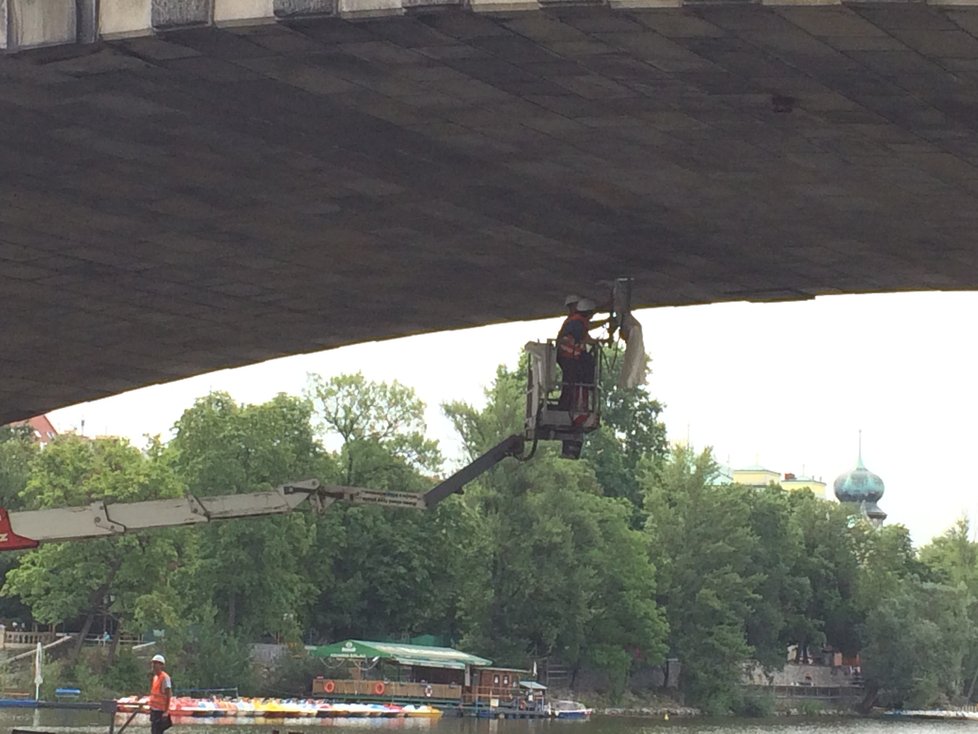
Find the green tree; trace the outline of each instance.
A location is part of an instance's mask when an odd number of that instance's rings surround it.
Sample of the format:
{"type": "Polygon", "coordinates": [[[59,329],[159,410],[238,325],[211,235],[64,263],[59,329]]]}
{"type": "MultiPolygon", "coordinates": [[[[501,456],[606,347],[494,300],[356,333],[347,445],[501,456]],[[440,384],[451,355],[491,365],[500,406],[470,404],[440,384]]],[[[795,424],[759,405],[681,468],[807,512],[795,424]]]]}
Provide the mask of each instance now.
{"type": "Polygon", "coordinates": [[[967,612],[970,600],[964,588],[938,585],[912,579],[893,589],[891,594],[878,603],[866,625],[866,642],[863,652],[863,672],[868,687],[879,690],[881,704],[909,708],[944,706],[958,701],[963,684],[963,660],[967,643],[973,638],[972,625],[967,612]]]}
{"type": "MultiPolygon", "coordinates": [[[[340,507],[320,519],[315,584],[320,591],[312,611],[313,637],[393,637],[431,632],[452,635],[458,594],[454,579],[464,573],[459,567],[457,545],[464,540],[465,523],[452,503],[445,503],[434,512],[396,512],[379,507],[340,507]]],[[[441,459],[436,443],[424,437],[424,405],[412,390],[399,384],[375,383],[358,374],[329,378],[311,376],[307,394],[315,410],[320,438],[328,445],[338,440],[339,448],[328,479],[342,484],[372,488],[422,492],[435,484],[430,475],[440,467],[441,459]]]]}
{"type": "MultiPolygon", "coordinates": [[[[663,658],[665,630],[663,613],[654,605],[655,571],[643,549],[642,535],[628,527],[634,506],[620,500],[603,497],[590,464],[557,458],[554,448],[540,445],[532,462],[505,462],[470,486],[462,503],[482,523],[483,531],[472,536],[469,547],[471,572],[462,584],[461,615],[465,644],[476,649],[493,650],[496,658],[515,664],[525,664],[528,657],[556,656],[576,668],[587,662],[608,672],[614,693],[621,693],[634,656],[657,662],[663,658]]],[[[473,459],[507,435],[520,431],[525,401],[522,376],[500,367],[483,410],[459,402],[444,406],[460,435],[468,455],[473,459]]]]}
{"type": "Polygon", "coordinates": [[[457,581],[468,569],[459,567],[459,546],[465,539],[455,509],[446,505],[432,512],[397,511],[373,507],[345,507],[332,510],[319,520],[315,575],[317,592],[311,614],[312,637],[317,640],[348,638],[385,639],[429,633],[449,637],[456,636],[455,611],[458,596],[457,581]]]}
{"type": "Polygon", "coordinates": [[[660,420],[662,405],[650,395],[645,385],[627,389],[619,387],[617,383],[621,367],[623,350],[617,348],[605,350],[601,375],[602,425],[599,430],[588,435],[584,456],[593,469],[605,495],[625,498],[635,507],[632,524],[639,528],[644,520],[641,510],[643,498],[638,469],[641,463],[648,472],[650,467],[660,465],[668,455],[668,444],[665,425],[660,420]]]}
{"type": "Polygon", "coordinates": [[[21,508],[21,494],[25,488],[29,479],[31,462],[38,452],[38,446],[27,426],[0,426],[0,507],[10,510],[21,508]]]}
{"type": "MultiPolygon", "coordinates": [[[[30,477],[31,464],[38,452],[39,447],[32,435],[30,428],[26,426],[0,426],[0,507],[10,511],[23,508],[22,494],[30,477]]],[[[0,617],[27,620],[30,616],[30,610],[18,597],[6,596],[0,600],[0,617]]],[[[17,565],[19,555],[11,553],[0,554],[0,586],[9,570],[17,565]]]]}
{"type": "Polygon", "coordinates": [[[802,648],[826,643],[850,655],[858,654],[862,644],[861,631],[866,611],[858,597],[862,572],[856,549],[856,543],[849,521],[849,511],[840,505],[823,501],[808,493],[792,493],[793,518],[802,536],[802,549],[797,559],[795,574],[797,578],[806,580],[811,593],[799,613],[791,619],[789,637],[802,648]]]}
{"type": "Polygon", "coordinates": [[[758,579],[755,598],[746,622],[747,642],[753,649],[753,657],[767,670],[780,669],[784,664],[786,648],[792,644],[807,646],[824,642],[821,624],[806,613],[812,600],[813,590],[811,582],[800,570],[804,562],[804,549],[802,533],[794,515],[794,496],[776,485],[750,491],[746,496],[748,507],[748,524],[755,538],[749,558],[751,569],[748,574],[758,579]]]}
{"type": "Polygon", "coordinates": [[[953,526],[921,548],[919,556],[921,562],[941,583],[953,585],[964,584],[974,595],[978,590],[978,545],[971,538],[972,534],[968,517],[961,517],[953,526]]]}
{"type": "Polygon", "coordinates": [[[412,389],[397,383],[381,383],[368,381],[361,373],[325,379],[317,375],[310,375],[306,394],[312,403],[323,434],[336,434],[342,441],[342,482],[348,485],[357,482],[375,484],[379,478],[373,472],[389,464],[385,461],[377,462],[377,449],[383,449],[383,455],[399,459],[408,466],[427,471],[435,471],[440,467],[441,457],[435,442],[425,438],[424,406],[412,389]]]}
{"type": "MultiPolygon", "coordinates": [[[[2,593],[17,596],[29,605],[35,618],[43,623],[57,623],[67,619],[83,618],[82,637],[87,634],[98,615],[110,615],[122,629],[136,617],[141,599],[166,583],[166,567],[176,560],[174,548],[160,533],[97,539],[81,543],[50,543],[23,555],[18,566],[7,574],[2,593]]],[[[67,434],[53,441],[33,461],[30,478],[21,496],[26,506],[33,509],[70,507],[99,501],[122,502],[177,496],[182,488],[172,474],[123,440],[115,439],[90,440],[67,434]]]]}
{"type": "MultiPolygon", "coordinates": [[[[180,616],[196,625],[215,625],[233,635],[255,640],[265,634],[298,639],[313,590],[306,569],[315,533],[315,520],[302,512],[285,516],[244,519],[196,528],[184,534],[180,568],[173,573],[173,585],[183,603],[180,616]]],[[[179,418],[166,457],[191,493],[202,496],[253,491],[321,473],[324,466],[311,424],[311,406],[304,400],[282,394],[260,405],[239,405],[225,393],[213,393],[199,400],[179,418]]]]}
{"type": "MultiPolygon", "coordinates": [[[[968,597],[968,617],[971,623],[971,630],[978,630],[978,545],[973,541],[969,521],[962,517],[950,528],[921,549],[920,559],[926,571],[923,575],[948,586],[965,589],[968,597]]],[[[960,641],[966,652],[963,663],[966,685],[962,693],[965,700],[970,702],[974,699],[978,674],[978,636],[973,632],[960,641]]]]}
{"type": "Polygon", "coordinates": [[[857,603],[865,610],[870,610],[882,599],[895,596],[898,589],[909,580],[921,579],[927,569],[918,559],[909,532],[905,526],[896,524],[878,528],[863,520],[852,525],[850,530],[854,543],[854,552],[860,568],[860,575],[857,591],[857,603]]]}
{"type": "Polygon", "coordinates": [[[753,651],[747,641],[746,620],[759,599],[758,590],[764,579],[750,563],[757,541],[750,528],[749,490],[735,485],[716,486],[719,470],[709,450],[697,455],[687,446],[676,446],[662,471],[650,471],[645,478],[645,507],[648,514],[646,529],[653,558],[659,571],[659,603],[667,610],[671,651],[682,661],[681,687],[691,699],[711,712],[727,712],[738,703],[740,696],[740,670],[753,651]]]}

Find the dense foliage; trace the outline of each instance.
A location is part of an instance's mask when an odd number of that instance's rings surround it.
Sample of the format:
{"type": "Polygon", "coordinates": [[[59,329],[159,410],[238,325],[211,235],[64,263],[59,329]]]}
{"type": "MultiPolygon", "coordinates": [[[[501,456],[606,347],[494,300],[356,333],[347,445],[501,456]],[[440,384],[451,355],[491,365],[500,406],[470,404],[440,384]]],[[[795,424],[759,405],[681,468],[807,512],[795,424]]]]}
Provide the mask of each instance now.
{"type": "MultiPolygon", "coordinates": [[[[402,639],[427,633],[507,665],[530,667],[531,661],[602,673],[611,696],[622,694],[635,667],[681,660],[679,688],[688,701],[718,712],[748,708],[740,682],[746,660],[772,670],[784,664],[787,647],[861,652],[867,684],[887,704],[913,705],[972,699],[978,679],[978,549],[964,521],[918,552],[901,526],[872,529],[841,507],[804,493],[725,484],[710,452],[668,445],[658,403],[643,389],[617,390],[612,369],[607,371],[605,425],[589,438],[582,461],[561,460],[555,447],[540,445],[532,462],[505,462],[430,514],[336,505],[325,514],[299,513],[45,547],[0,559],[4,576],[0,616],[88,631],[104,629],[159,637],[179,686],[258,686],[248,661],[250,642],[285,641],[295,650],[261,686],[268,693],[301,692],[320,664],[301,656],[301,645],[347,638],[402,639]]],[[[138,450],[119,440],[63,436],[39,450],[24,431],[0,432],[0,493],[6,507],[30,509],[118,501],[250,491],[309,476],[339,484],[421,492],[435,482],[443,464],[437,444],[425,435],[422,404],[410,388],[348,376],[312,377],[303,397],[280,395],[262,405],[241,405],[222,392],[201,398],[176,422],[174,439],[138,450]]],[[[460,402],[443,406],[472,458],[521,427],[524,401],[521,372],[500,368],[480,407],[460,402]]],[[[67,677],[98,674],[106,688],[142,687],[139,663],[113,643],[97,666],[79,645],[64,663],[67,677]]]]}

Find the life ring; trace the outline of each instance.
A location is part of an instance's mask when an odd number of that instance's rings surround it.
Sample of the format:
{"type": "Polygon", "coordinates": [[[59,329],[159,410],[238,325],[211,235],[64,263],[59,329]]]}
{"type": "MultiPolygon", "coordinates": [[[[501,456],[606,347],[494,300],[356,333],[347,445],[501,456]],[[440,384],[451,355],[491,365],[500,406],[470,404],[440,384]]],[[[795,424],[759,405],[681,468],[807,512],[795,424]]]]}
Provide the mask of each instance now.
{"type": "Polygon", "coordinates": [[[385,690],[385,686],[383,682],[377,682],[374,686],[373,691],[375,695],[380,695],[384,694],[385,690]]]}
{"type": "Polygon", "coordinates": [[[333,693],[336,687],[334,680],[328,680],[324,685],[324,691],[327,693],[333,693]]]}
{"type": "Polygon", "coordinates": [[[424,691],[424,696],[430,698],[432,695],[432,688],[430,685],[426,685],[424,691]]]}

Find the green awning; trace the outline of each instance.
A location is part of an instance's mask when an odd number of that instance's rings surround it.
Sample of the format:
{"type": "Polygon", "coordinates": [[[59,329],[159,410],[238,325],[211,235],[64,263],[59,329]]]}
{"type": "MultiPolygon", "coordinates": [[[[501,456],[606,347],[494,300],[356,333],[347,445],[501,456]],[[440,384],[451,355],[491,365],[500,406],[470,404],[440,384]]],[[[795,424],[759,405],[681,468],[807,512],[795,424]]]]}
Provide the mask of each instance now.
{"type": "Polygon", "coordinates": [[[535,681],[520,681],[519,686],[522,688],[533,690],[540,690],[544,691],[547,690],[547,687],[535,681]]]}
{"type": "Polygon", "coordinates": [[[354,640],[347,640],[315,648],[311,652],[313,656],[332,658],[375,658],[393,660],[401,664],[422,667],[456,669],[463,669],[467,666],[487,666],[492,664],[490,660],[449,648],[394,643],[354,640]]]}

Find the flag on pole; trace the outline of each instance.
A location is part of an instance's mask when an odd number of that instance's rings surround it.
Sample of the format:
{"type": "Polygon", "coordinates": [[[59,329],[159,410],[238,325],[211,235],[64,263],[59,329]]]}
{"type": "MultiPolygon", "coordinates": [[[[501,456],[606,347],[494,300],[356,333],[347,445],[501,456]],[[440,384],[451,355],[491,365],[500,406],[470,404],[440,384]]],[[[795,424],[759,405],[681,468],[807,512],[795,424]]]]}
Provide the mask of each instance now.
{"type": "Polygon", "coordinates": [[[39,700],[39,690],[40,686],[43,682],[42,666],[43,660],[43,650],[41,642],[39,640],[37,643],[34,661],[35,700],[39,700]]]}

